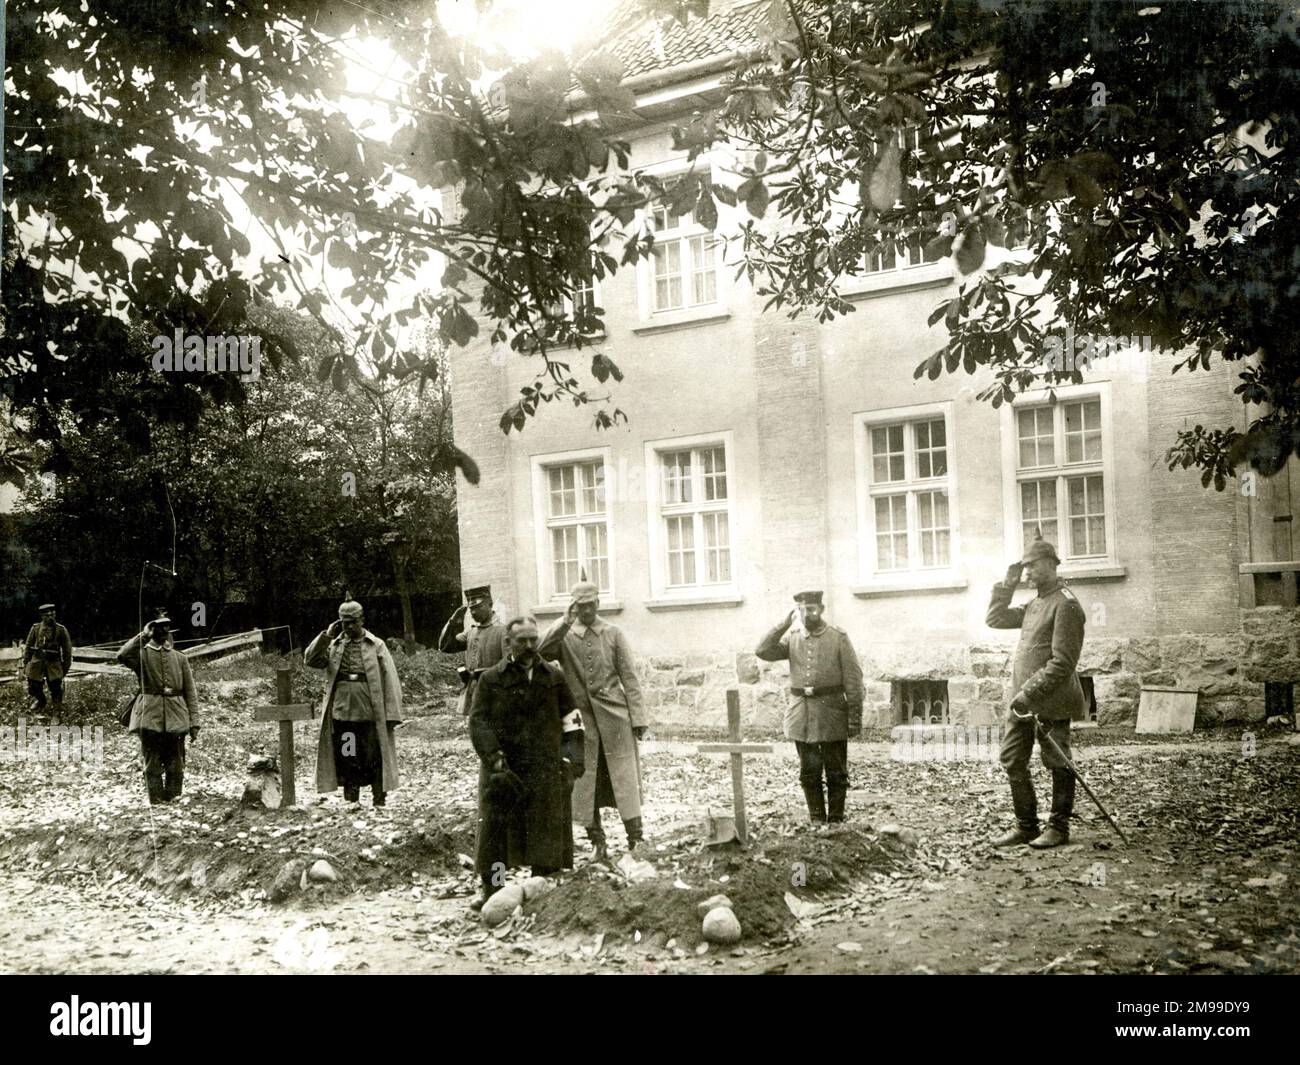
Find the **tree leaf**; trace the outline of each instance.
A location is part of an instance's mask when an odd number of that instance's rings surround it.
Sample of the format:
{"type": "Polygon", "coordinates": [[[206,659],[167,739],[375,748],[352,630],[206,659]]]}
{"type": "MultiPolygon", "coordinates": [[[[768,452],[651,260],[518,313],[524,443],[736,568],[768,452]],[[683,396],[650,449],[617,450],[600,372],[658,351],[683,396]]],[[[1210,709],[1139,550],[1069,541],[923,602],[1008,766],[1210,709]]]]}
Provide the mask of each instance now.
{"type": "Polygon", "coordinates": [[[986,247],[984,236],[978,226],[972,226],[962,231],[954,245],[954,258],[959,272],[965,275],[972,274],[982,267],[985,259],[986,247]]]}
{"type": "Polygon", "coordinates": [[[868,186],[868,200],[877,211],[890,210],[901,197],[902,189],[902,177],[899,145],[891,134],[875,158],[868,186]]]}

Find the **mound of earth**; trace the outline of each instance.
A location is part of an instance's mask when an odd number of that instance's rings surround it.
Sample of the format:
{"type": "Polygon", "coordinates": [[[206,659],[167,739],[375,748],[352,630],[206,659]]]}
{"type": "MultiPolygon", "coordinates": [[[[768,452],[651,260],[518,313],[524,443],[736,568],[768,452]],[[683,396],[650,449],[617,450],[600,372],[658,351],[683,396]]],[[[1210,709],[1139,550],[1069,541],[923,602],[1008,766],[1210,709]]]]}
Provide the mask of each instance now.
{"type": "Polygon", "coordinates": [[[196,791],[177,804],[124,812],[110,822],[57,822],[12,830],[0,840],[0,863],[55,881],[90,877],[101,883],[129,878],[157,890],[217,897],[238,894],[279,902],[422,882],[451,896],[466,892],[460,855],[473,849],[473,815],[457,812],[400,823],[366,806],[298,806],[276,811],[240,806],[226,797],[196,791]],[[335,881],[308,880],[309,893],[303,894],[303,872],[320,859],[330,863],[335,881]]]}
{"type": "Polygon", "coordinates": [[[844,894],[873,875],[886,875],[911,868],[912,843],[894,832],[880,832],[866,825],[849,824],[819,829],[774,818],[752,831],[748,849],[733,843],[707,848],[698,836],[680,835],[636,856],[654,864],[656,878],[637,881],[622,874],[616,857],[608,863],[589,863],[564,879],[556,889],[525,909],[536,918],[536,931],[657,937],[691,948],[703,939],[698,903],[718,894],[726,894],[742,927],[743,942],[752,943],[781,937],[797,919],[786,900],[787,893],[812,906],[844,894]]]}

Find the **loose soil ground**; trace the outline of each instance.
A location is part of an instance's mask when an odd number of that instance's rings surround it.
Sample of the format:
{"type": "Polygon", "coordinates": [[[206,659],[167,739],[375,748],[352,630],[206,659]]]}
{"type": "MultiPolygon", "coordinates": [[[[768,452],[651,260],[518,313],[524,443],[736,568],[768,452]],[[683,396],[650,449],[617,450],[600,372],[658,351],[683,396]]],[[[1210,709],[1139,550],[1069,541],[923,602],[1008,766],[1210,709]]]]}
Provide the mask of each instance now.
{"type": "MultiPolygon", "coordinates": [[[[210,678],[205,732],[191,752],[185,796],[177,805],[151,808],[144,802],[135,741],[109,723],[103,766],[7,763],[0,781],[0,970],[15,972],[877,972],[1092,973],[1300,971],[1300,807],[1300,748],[1281,730],[1254,726],[1254,742],[1243,745],[1240,727],[1160,744],[1098,729],[1077,737],[1080,767],[1131,837],[1124,848],[1080,791],[1072,844],[1050,852],[992,850],[986,843],[1011,814],[1003,774],[994,763],[893,762],[883,735],[851,746],[850,822],[817,830],[805,824],[791,746],[745,764],[753,839],[750,848],[704,846],[702,815],[730,808],[726,759],[698,755],[692,742],[658,740],[644,749],[645,807],[656,879],[632,884],[617,870],[624,835],[612,811],[606,814],[613,859],[593,866],[580,839],[579,868],[496,932],[485,930],[466,909],[477,882],[467,864],[473,848],[475,760],[438,662],[398,734],[404,783],[381,811],[313,793],[315,723],[297,725],[300,807],[272,812],[239,806],[247,756],[274,747],[275,726],[251,724],[251,706],[271,701],[273,670],[255,661],[233,679],[210,678]],[[700,942],[699,901],[719,892],[731,897],[745,937],[732,949],[700,942]],[[336,883],[303,882],[302,870],[322,857],[336,870],[336,883]]],[[[1043,800],[1050,784],[1040,767],[1036,777],[1043,800]]]]}

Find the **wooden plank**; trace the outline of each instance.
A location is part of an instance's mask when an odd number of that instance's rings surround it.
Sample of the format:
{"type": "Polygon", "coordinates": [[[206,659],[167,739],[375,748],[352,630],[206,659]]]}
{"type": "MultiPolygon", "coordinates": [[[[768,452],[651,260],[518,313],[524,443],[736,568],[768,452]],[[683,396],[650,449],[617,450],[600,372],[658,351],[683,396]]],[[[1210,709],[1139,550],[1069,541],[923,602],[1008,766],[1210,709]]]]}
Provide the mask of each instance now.
{"type": "MultiPolygon", "coordinates": [[[[216,656],[255,645],[260,645],[262,636],[260,628],[245,632],[227,635],[187,648],[176,648],[192,660],[216,656]]],[[[100,662],[114,662],[118,652],[128,641],[129,637],[109,647],[98,645],[73,647],[73,661],[100,662]]]]}
{"type": "Polygon", "coordinates": [[[71,674],[75,674],[79,672],[100,675],[135,675],[133,671],[123,665],[112,663],[79,662],[74,659],[71,674]]]}
{"type": "Polygon", "coordinates": [[[738,744],[728,743],[702,743],[697,746],[697,752],[711,754],[724,753],[728,754],[737,753],[743,754],[748,753],[773,753],[775,749],[773,744],[743,743],[738,744]]]}
{"type": "Polygon", "coordinates": [[[309,720],[314,717],[314,704],[277,704],[272,706],[255,707],[253,711],[253,721],[258,722],[264,722],[309,720]]]}
{"type": "Polygon", "coordinates": [[[187,658],[192,660],[216,657],[243,649],[261,645],[262,633],[259,628],[247,632],[220,638],[209,643],[195,646],[183,651],[187,658]]]}
{"type": "Polygon", "coordinates": [[[74,661],[103,662],[111,663],[115,661],[117,652],[128,641],[124,641],[115,649],[106,649],[94,647],[74,647],[73,652],[74,661]]]}

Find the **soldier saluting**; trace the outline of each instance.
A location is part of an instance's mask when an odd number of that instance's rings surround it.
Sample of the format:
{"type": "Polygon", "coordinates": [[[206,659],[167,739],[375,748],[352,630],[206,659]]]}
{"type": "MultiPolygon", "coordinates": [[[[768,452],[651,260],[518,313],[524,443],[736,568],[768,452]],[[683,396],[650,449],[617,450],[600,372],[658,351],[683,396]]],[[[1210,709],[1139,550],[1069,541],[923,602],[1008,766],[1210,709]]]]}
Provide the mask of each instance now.
{"type": "Polygon", "coordinates": [[[1056,575],[1059,559],[1053,546],[1039,537],[1027,550],[1022,561],[1011,564],[1003,582],[994,585],[985,623],[994,628],[1021,628],[1021,635],[1013,666],[1013,696],[999,759],[1008,774],[1017,826],[992,842],[996,848],[1026,843],[1040,849],[1068,843],[1076,777],[1049,744],[1039,747],[1043,764],[1052,771],[1052,808],[1048,827],[1040,835],[1036,796],[1028,767],[1035,739],[1035,717],[1068,759],[1070,720],[1083,718],[1084,698],[1076,670],[1083,643],[1086,618],[1082,606],[1056,575]],[[1023,571],[1028,583],[1037,588],[1037,597],[1021,608],[1009,606],[1023,571]]]}
{"type": "Polygon", "coordinates": [[[786,738],[794,741],[800,760],[800,779],[812,822],[825,823],[829,818],[829,822],[843,822],[848,784],[847,739],[860,733],[863,697],[862,667],[846,632],[824,621],[822,591],[807,591],[795,595],[796,608],[763,638],[754,654],[765,661],[790,660],[791,693],[796,699],[786,710],[784,722],[786,738]],[[802,616],[802,628],[790,631],[796,616],[802,616]]]}
{"type": "Polygon", "coordinates": [[[465,652],[465,661],[459,672],[464,686],[461,699],[461,713],[468,716],[473,701],[474,687],[479,677],[489,668],[499,663],[507,654],[507,642],[504,625],[494,617],[494,604],[489,585],[467,589],[465,593],[466,605],[459,607],[444,626],[439,637],[438,650],[444,653],[465,652]],[[467,612],[471,615],[468,624],[463,623],[467,612]]]}

